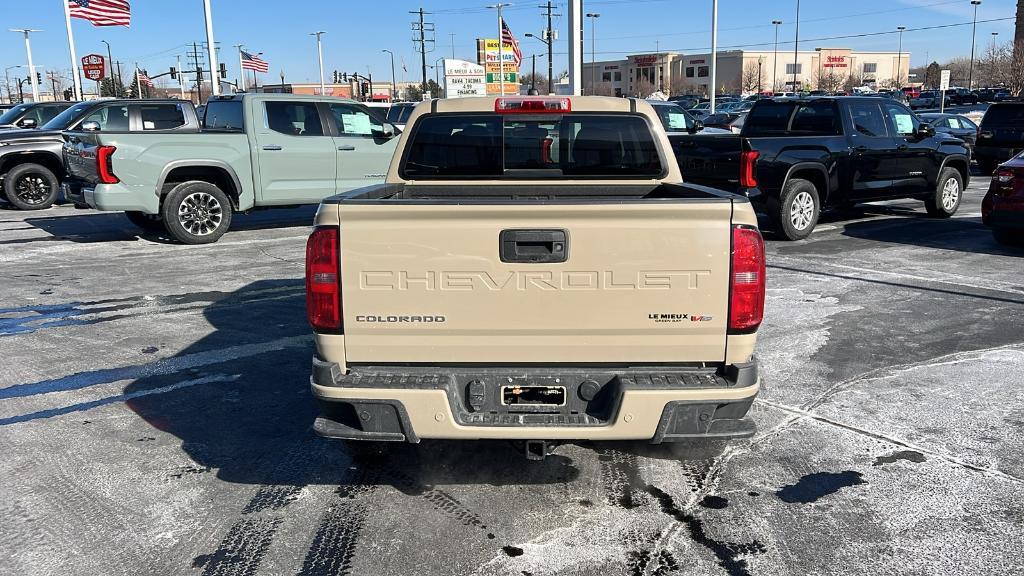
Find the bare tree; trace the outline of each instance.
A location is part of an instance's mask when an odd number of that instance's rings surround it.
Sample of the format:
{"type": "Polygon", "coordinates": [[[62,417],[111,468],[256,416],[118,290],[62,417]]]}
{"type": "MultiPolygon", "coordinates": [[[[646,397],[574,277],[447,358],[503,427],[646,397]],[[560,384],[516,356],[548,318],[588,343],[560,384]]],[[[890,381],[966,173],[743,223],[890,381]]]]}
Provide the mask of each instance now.
{"type": "Polygon", "coordinates": [[[1024,40],[1018,40],[1015,45],[1012,54],[1012,59],[1007,84],[1011,93],[1015,96],[1020,96],[1024,91],[1024,40]]]}
{"type": "Polygon", "coordinates": [[[543,74],[523,74],[519,76],[520,85],[526,87],[534,87],[542,93],[546,93],[547,89],[547,76],[543,74]]]}
{"type": "Polygon", "coordinates": [[[593,84],[586,83],[585,88],[586,94],[598,96],[615,96],[615,91],[611,82],[598,82],[597,84],[593,84]]]}
{"type": "Polygon", "coordinates": [[[970,71],[971,62],[969,58],[958,57],[953,59],[946,64],[942,69],[948,69],[951,73],[951,84],[958,85],[966,85],[971,76],[970,71]]]}
{"type": "Polygon", "coordinates": [[[834,68],[828,68],[821,68],[815,71],[814,83],[817,90],[821,90],[829,92],[834,92],[844,85],[846,76],[836,73],[834,68]]]}
{"type": "Polygon", "coordinates": [[[744,65],[742,69],[740,83],[740,92],[745,93],[750,93],[758,91],[762,81],[761,72],[757,61],[753,60],[748,60],[744,65]]]}
{"type": "Polygon", "coordinates": [[[864,80],[863,76],[855,72],[851,72],[851,74],[845,77],[845,81],[842,87],[848,92],[853,92],[854,88],[858,88],[864,85],[864,80]]]}
{"type": "Polygon", "coordinates": [[[634,95],[641,98],[646,98],[655,92],[658,88],[653,83],[645,78],[641,78],[636,82],[634,90],[634,95]]]}
{"type": "Polygon", "coordinates": [[[696,94],[697,93],[703,92],[703,89],[698,87],[693,83],[684,77],[674,76],[669,88],[671,95],[696,94]]]}

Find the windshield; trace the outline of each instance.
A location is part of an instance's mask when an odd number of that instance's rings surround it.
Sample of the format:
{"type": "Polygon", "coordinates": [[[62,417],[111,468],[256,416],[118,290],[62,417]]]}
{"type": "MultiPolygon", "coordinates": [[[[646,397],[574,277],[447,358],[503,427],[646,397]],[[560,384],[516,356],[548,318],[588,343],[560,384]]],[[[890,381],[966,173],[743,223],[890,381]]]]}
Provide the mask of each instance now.
{"type": "Polygon", "coordinates": [[[393,123],[402,124],[406,124],[415,106],[413,105],[395,105],[388,109],[387,116],[387,121],[393,123]]]}
{"type": "Polygon", "coordinates": [[[642,117],[625,115],[569,114],[539,118],[535,116],[522,118],[492,114],[445,114],[428,116],[417,122],[401,166],[403,177],[413,179],[529,177],[548,178],[563,176],[604,177],[661,175],[663,168],[651,130],[642,117]]]}
{"type": "Polygon", "coordinates": [[[670,132],[689,131],[694,127],[694,119],[681,107],[677,105],[653,105],[666,131],[670,132]]]}
{"type": "Polygon", "coordinates": [[[1012,105],[993,105],[987,110],[982,119],[982,126],[985,128],[1000,128],[1005,127],[1020,128],[1024,127],[1024,105],[1010,104],[1012,105]]]}
{"type": "Polygon", "coordinates": [[[45,130],[64,130],[70,127],[73,122],[78,119],[79,115],[86,110],[90,108],[93,104],[88,102],[83,102],[70,107],[65,110],[44,124],[41,128],[45,130]]]}
{"type": "Polygon", "coordinates": [[[0,124],[10,124],[20,117],[24,110],[25,110],[31,106],[31,104],[20,104],[0,115],[0,124]]]}

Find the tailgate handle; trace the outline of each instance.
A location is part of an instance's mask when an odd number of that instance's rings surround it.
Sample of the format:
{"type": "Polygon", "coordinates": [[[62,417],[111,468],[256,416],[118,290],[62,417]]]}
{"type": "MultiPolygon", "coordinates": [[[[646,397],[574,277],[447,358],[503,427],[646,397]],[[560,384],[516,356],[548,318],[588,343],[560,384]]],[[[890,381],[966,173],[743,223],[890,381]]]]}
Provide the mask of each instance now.
{"type": "Polygon", "coordinates": [[[502,262],[513,263],[559,263],[567,261],[568,251],[568,238],[565,230],[508,229],[501,231],[499,238],[500,248],[500,258],[502,262]]]}

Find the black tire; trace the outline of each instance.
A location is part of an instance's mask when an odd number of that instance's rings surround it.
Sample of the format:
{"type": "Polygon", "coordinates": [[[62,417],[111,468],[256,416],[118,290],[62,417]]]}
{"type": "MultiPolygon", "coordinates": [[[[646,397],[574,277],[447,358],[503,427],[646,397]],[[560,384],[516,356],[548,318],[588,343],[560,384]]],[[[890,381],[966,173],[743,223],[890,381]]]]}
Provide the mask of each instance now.
{"type": "Polygon", "coordinates": [[[133,211],[129,211],[124,214],[132,224],[145,231],[150,232],[162,232],[166,230],[163,222],[162,216],[158,214],[148,214],[141,212],[133,211]]]}
{"type": "Polygon", "coordinates": [[[17,208],[23,210],[39,210],[49,208],[57,199],[59,195],[59,182],[56,176],[51,170],[44,166],[32,163],[26,163],[17,166],[9,171],[4,178],[4,192],[8,201],[17,208]]]}
{"type": "Polygon", "coordinates": [[[166,230],[171,237],[185,244],[196,245],[216,242],[230,227],[232,216],[232,205],[226,194],[213,184],[203,181],[187,181],[176,186],[164,197],[161,209],[161,216],[166,230]]]}
{"type": "Polygon", "coordinates": [[[1018,231],[1002,228],[992,228],[992,233],[995,240],[1000,244],[1010,246],[1024,246],[1024,231],[1018,231]]]}
{"type": "Polygon", "coordinates": [[[802,179],[791,179],[786,184],[778,200],[771,199],[768,206],[769,214],[774,224],[775,230],[780,236],[788,240],[799,240],[808,237],[816,226],[820,213],[820,204],[819,193],[812,182],[802,179]]]}
{"type": "Polygon", "coordinates": [[[928,215],[934,218],[948,218],[954,215],[959,207],[963,196],[963,179],[959,172],[952,168],[946,168],[941,171],[934,193],[924,200],[928,215]]]}

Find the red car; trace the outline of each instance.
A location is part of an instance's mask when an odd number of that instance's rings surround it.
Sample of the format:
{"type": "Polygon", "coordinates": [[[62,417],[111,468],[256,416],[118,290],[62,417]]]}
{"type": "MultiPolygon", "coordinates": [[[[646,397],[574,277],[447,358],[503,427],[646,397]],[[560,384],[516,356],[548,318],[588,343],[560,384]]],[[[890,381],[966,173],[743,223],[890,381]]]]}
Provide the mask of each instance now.
{"type": "Polygon", "coordinates": [[[1021,154],[998,166],[992,177],[990,187],[982,203],[982,222],[991,228],[995,239],[1001,244],[1024,245],[1024,159],[1021,154]]]}

